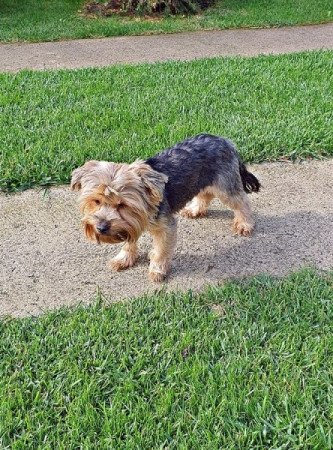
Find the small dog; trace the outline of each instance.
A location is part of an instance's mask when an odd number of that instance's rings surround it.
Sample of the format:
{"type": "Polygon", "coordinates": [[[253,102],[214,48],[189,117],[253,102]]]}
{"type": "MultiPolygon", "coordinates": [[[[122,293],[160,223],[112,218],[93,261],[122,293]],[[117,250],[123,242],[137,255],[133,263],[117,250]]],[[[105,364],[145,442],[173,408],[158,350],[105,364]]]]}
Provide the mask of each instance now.
{"type": "Polygon", "coordinates": [[[176,243],[176,221],[174,214],[178,212],[184,217],[193,218],[205,216],[211,200],[216,197],[233,210],[235,215],[233,224],[234,230],[237,234],[249,236],[254,228],[254,221],[246,193],[259,192],[260,184],[257,178],[246,169],[232,143],[224,138],[207,134],[201,134],[184,141],[144,161],[138,160],[129,165],[103,161],[89,161],[72,172],[71,186],[72,190],[81,190],[80,200],[83,224],[86,237],[99,243],[124,243],[120,252],[111,262],[112,268],[117,271],[133,266],[138,256],[137,242],[141,234],[146,230],[151,233],[153,240],[153,247],[150,257],[149,278],[155,282],[160,282],[165,278],[168,272],[176,243]]]}

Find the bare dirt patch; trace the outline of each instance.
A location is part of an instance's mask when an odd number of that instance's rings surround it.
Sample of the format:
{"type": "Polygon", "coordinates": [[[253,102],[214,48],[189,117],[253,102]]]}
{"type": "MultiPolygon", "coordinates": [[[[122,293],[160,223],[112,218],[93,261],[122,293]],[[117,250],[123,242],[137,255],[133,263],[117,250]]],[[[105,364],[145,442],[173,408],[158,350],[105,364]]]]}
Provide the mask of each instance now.
{"type": "Polygon", "coordinates": [[[118,0],[111,0],[111,1],[104,3],[93,1],[88,2],[83,9],[83,15],[90,18],[95,17],[110,17],[114,15],[119,15],[130,18],[137,18],[142,20],[153,21],[157,21],[162,19],[166,6],[163,1],[159,2],[157,1],[151,5],[151,14],[143,14],[139,15],[135,13],[135,9],[139,6],[139,1],[132,1],[132,9],[124,10],[124,1],[118,0]]]}
{"type": "MultiPolygon", "coordinates": [[[[250,195],[257,222],[257,228],[252,238],[234,236],[231,231],[232,213],[223,209],[219,202],[213,203],[207,218],[195,220],[179,219],[179,237],[171,273],[164,288],[170,290],[201,289],[208,283],[220,283],[227,279],[240,278],[263,273],[280,276],[305,266],[312,266],[322,269],[331,269],[333,265],[333,235],[332,186],[333,160],[298,163],[278,163],[252,166],[251,170],[259,177],[264,187],[261,193],[250,195]]],[[[0,195],[0,208],[2,213],[0,219],[0,315],[22,316],[36,314],[65,305],[70,306],[91,301],[99,290],[110,302],[156,291],[160,286],[149,282],[147,277],[150,240],[148,236],[143,236],[140,245],[140,256],[137,266],[122,273],[111,272],[107,266],[108,261],[119,251],[119,246],[99,246],[85,241],[80,228],[80,218],[75,193],[70,192],[68,185],[47,190],[32,190],[14,195],[0,195]]]]}
{"type": "Polygon", "coordinates": [[[85,16],[102,17],[107,17],[111,16],[115,14],[123,13],[122,4],[121,0],[112,0],[105,3],[98,2],[94,1],[90,1],[84,5],[83,12],[85,16]]]}

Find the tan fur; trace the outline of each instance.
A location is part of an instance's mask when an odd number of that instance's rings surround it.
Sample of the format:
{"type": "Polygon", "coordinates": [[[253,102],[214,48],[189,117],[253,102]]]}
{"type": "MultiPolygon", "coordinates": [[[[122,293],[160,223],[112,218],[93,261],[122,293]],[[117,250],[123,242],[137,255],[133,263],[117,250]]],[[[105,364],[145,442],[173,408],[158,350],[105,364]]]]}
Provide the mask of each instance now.
{"type": "Polygon", "coordinates": [[[82,191],[79,199],[81,211],[83,215],[82,222],[85,234],[87,238],[98,243],[125,243],[118,254],[111,262],[112,269],[117,271],[125,269],[134,265],[138,257],[137,242],[142,233],[146,230],[151,230],[154,243],[151,260],[150,278],[156,281],[160,281],[166,276],[172,256],[172,251],[167,249],[172,238],[168,233],[167,223],[160,222],[156,219],[159,205],[163,199],[164,186],[168,178],[141,161],[137,161],[132,164],[117,164],[110,162],[89,161],[83,166],[74,170],[71,183],[71,189],[82,191]],[[109,231],[105,234],[101,234],[97,227],[102,223],[108,223],[109,231]]]}
{"type": "Polygon", "coordinates": [[[123,270],[133,266],[137,260],[138,254],[137,242],[128,242],[123,245],[121,250],[116,257],[111,260],[111,268],[116,271],[123,270]]]}
{"type": "Polygon", "coordinates": [[[225,193],[223,193],[218,189],[212,186],[202,191],[184,208],[179,212],[183,217],[192,218],[204,217],[207,213],[207,209],[210,203],[213,198],[219,198],[219,200],[234,211],[235,216],[233,224],[233,231],[237,234],[245,236],[250,236],[254,228],[254,220],[250,205],[245,192],[236,197],[229,196],[225,193]]]}
{"type": "Polygon", "coordinates": [[[255,223],[249,202],[245,193],[243,193],[237,197],[228,197],[224,195],[219,195],[220,200],[227,206],[234,210],[235,217],[233,223],[233,230],[235,234],[246,236],[250,236],[253,231],[255,223]]]}
{"type": "Polygon", "coordinates": [[[177,238],[177,230],[175,218],[163,217],[149,228],[149,230],[153,238],[153,248],[150,255],[150,259],[149,276],[152,281],[159,282],[165,278],[169,270],[175,247],[177,238]]]}
{"type": "Polygon", "coordinates": [[[187,206],[180,211],[181,216],[188,218],[194,218],[205,217],[207,214],[207,209],[211,201],[214,197],[213,193],[202,191],[195,197],[193,199],[187,206]]]}
{"type": "Polygon", "coordinates": [[[166,177],[154,171],[147,165],[142,162],[138,161],[130,165],[91,161],[74,171],[71,186],[73,190],[81,190],[80,207],[83,216],[82,220],[86,237],[99,243],[117,243],[125,241],[136,242],[142,233],[148,226],[157,212],[159,203],[162,199],[164,185],[166,177]],[[105,235],[99,234],[96,227],[101,220],[112,223],[109,234],[105,235]]]}

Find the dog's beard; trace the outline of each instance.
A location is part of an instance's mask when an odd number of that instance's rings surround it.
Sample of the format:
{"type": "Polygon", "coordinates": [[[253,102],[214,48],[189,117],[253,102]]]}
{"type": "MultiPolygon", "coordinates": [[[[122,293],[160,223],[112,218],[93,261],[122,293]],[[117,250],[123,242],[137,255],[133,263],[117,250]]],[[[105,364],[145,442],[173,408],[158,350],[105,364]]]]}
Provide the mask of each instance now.
{"type": "Polygon", "coordinates": [[[99,243],[116,244],[126,242],[129,240],[128,237],[128,235],[124,234],[110,235],[104,234],[100,234],[96,233],[96,241],[99,243]]]}
{"type": "Polygon", "coordinates": [[[88,217],[83,219],[83,224],[85,236],[90,240],[99,243],[104,243],[115,244],[125,242],[136,242],[144,230],[146,224],[146,220],[140,220],[137,214],[133,216],[128,217],[128,221],[123,220],[119,221],[112,221],[109,225],[109,229],[104,233],[100,233],[96,228],[96,223],[88,217]]]}

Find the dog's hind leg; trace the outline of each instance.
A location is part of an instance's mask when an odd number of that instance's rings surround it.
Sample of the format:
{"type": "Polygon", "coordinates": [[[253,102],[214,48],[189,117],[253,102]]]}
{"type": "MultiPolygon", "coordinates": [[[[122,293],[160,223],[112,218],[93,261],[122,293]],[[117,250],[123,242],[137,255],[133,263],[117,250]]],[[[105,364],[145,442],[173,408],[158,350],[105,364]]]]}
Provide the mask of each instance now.
{"type": "Polygon", "coordinates": [[[175,247],[177,238],[177,226],[175,218],[172,216],[163,216],[153,225],[149,229],[153,239],[153,247],[150,256],[149,278],[155,282],[161,282],[166,276],[169,270],[175,247]]]}
{"type": "Polygon", "coordinates": [[[126,269],[133,266],[137,260],[138,254],[137,242],[126,242],[123,246],[118,254],[111,260],[110,265],[113,270],[118,271],[126,269]]]}
{"type": "Polygon", "coordinates": [[[233,229],[235,233],[240,235],[247,236],[251,235],[254,228],[255,222],[253,215],[247,196],[245,192],[241,192],[236,195],[229,195],[224,192],[219,192],[217,196],[221,201],[223,203],[234,211],[233,229]]]}
{"type": "Polygon", "coordinates": [[[215,196],[210,192],[203,190],[198,195],[194,197],[188,205],[181,210],[179,214],[183,217],[190,218],[197,218],[206,216],[208,207],[211,201],[215,196]]]}

